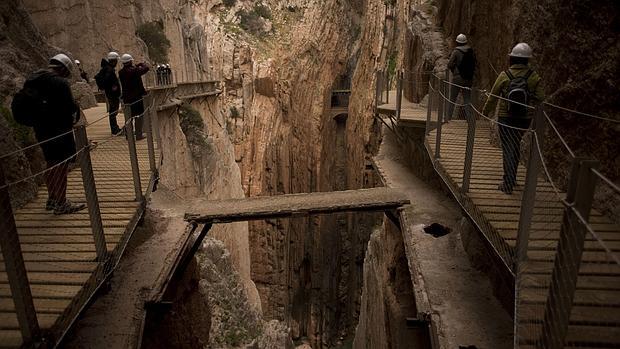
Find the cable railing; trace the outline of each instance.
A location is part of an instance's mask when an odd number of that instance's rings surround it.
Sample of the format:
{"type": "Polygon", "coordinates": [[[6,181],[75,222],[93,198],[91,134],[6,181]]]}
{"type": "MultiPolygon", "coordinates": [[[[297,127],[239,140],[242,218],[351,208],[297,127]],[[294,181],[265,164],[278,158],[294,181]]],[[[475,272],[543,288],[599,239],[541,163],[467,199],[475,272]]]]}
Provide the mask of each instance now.
{"type": "Polygon", "coordinates": [[[56,160],[50,161],[45,169],[32,173],[25,171],[17,178],[7,179],[0,166],[0,243],[5,287],[0,286],[0,312],[4,314],[0,329],[0,344],[17,347],[47,343],[52,346],[59,342],[82,310],[115,269],[144,210],[146,197],[150,194],[158,177],[157,155],[159,140],[152,127],[158,121],[151,95],[136,101],[146,103],[143,114],[131,116],[131,103],[124,104],[125,121],[122,134],[112,135],[108,125],[101,121],[108,118],[108,113],[100,115],[89,113],[88,118],[77,123],[71,131],[0,156],[4,163],[22,155],[24,151],[39,146],[51,148],[59,145],[51,142],[61,137],[72,137],[75,142],[75,150],[56,160]],[[24,205],[16,206],[16,197],[24,194],[19,186],[30,181],[36,186],[41,183],[35,196],[26,200],[24,205]],[[135,127],[143,123],[144,142],[133,137],[135,127]]]}
{"type": "MultiPolygon", "coordinates": [[[[601,173],[596,160],[576,156],[543,108],[545,104],[531,108],[533,117],[522,122],[507,124],[481,112],[482,99],[490,94],[483,90],[454,84],[434,74],[429,81],[425,146],[437,172],[475,226],[479,229],[489,249],[494,252],[497,266],[514,277],[514,347],[559,348],[575,346],[615,347],[620,344],[620,319],[617,312],[620,286],[620,224],[617,220],[620,201],[620,187],[601,173]],[[470,92],[469,101],[456,99],[454,86],[460,92],[470,92]]],[[[507,101],[502,96],[494,97],[507,101]]]]}

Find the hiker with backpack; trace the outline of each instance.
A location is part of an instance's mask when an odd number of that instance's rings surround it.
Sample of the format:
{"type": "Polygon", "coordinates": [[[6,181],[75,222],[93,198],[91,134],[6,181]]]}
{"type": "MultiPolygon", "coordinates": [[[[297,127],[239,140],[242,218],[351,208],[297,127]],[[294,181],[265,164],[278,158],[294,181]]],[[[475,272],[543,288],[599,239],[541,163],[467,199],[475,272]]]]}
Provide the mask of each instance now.
{"type": "Polygon", "coordinates": [[[95,80],[99,90],[103,90],[105,94],[106,98],[107,111],[109,116],[109,121],[111,133],[114,135],[121,133],[121,128],[118,126],[117,117],[120,104],[121,88],[115,69],[116,66],[120,57],[117,53],[112,51],[108,53],[107,57],[101,60],[101,69],[95,76],[95,80]]]}
{"type": "Polygon", "coordinates": [[[456,38],[456,46],[451,55],[448,64],[448,68],[452,73],[452,83],[449,90],[449,98],[450,102],[447,106],[445,122],[449,122],[452,118],[454,107],[459,94],[462,93],[463,98],[467,115],[471,115],[469,104],[471,103],[471,90],[469,89],[473,84],[473,80],[476,64],[476,60],[473,48],[468,45],[467,37],[463,34],[459,34],[456,38]]]}
{"type": "Polygon", "coordinates": [[[509,55],[510,68],[500,73],[494,84],[483,109],[483,114],[490,117],[499,102],[498,118],[500,139],[502,146],[504,175],[502,183],[497,188],[505,194],[511,194],[516,183],[516,177],[520,156],[520,143],[524,133],[530,126],[534,106],[541,103],[545,97],[540,75],[529,66],[529,60],[532,56],[532,50],[527,43],[519,43],[514,47],[509,55]]]}
{"type": "Polygon", "coordinates": [[[40,145],[47,163],[47,170],[45,175],[48,197],[45,208],[57,215],[73,213],[84,209],[86,205],[74,203],[66,198],[67,180],[70,163],[76,153],[76,146],[72,132],[73,126],[80,118],[80,110],[78,105],[75,101],[67,78],[71,75],[72,67],[72,60],[64,54],[58,54],[50,59],[48,69],[39,70],[31,74],[27,79],[22,89],[14,96],[11,107],[15,120],[21,124],[33,127],[36,138],[40,145]]]}

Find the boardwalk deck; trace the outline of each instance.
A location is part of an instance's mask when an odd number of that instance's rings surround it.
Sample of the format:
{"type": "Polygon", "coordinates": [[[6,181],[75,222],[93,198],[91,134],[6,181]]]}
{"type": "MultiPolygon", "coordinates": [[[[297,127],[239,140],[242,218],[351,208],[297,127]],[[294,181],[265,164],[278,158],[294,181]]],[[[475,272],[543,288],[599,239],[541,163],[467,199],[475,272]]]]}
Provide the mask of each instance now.
{"type": "MultiPolygon", "coordinates": [[[[467,132],[465,120],[454,120],[443,125],[440,156],[435,162],[437,171],[478,225],[503,257],[510,260],[515,248],[525,171],[524,166],[519,166],[518,185],[510,196],[496,190],[503,174],[501,148],[492,145],[489,139],[489,125],[482,122],[477,122],[470,190],[465,194],[461,194],[467,132]]],[[[620,348],[620,267],[609,260],[601,245],[588,235],[579,275],[575,297],[575,304],[571,313],[567,342],[567,347],[593,347],[620,348]]],[[[540,337],[540,325],[544,316],[544,303],[547,296],[563,211],[563,207],[551,186],[540,177],[538,187],[528,249],[529,262],[524,268],[525,273],[520,301],[520,344],[533,345],[540,337]]],[[[595,230],[601,234],[614,251],[620,251],[620,227],[594,209],[591,221],[595,230]]],[[[432,131],[426,140],[429,152],[434,153],[436,132],[432,131]]]]}
{"type": "MultiPolygon", "coordinates": [[[[420,104],[409,102],[403,95],[401,106],[401,113],[398,122],[399,126],[419,127],[424,128],[426,125],[427,115],[426,108],[420,104]]],[[[377,113],[392,116],[396,116],[396,91],[394,90],[389,92],[390,94],[388,99],[389,103],[380,104],[377,108],[377,113]]]]}
{"type": "Polygon", "coordinates": [[[396,190],[384,187],[376,188],[344,191],[291,194],[273,196],[201,202],[200,207],[207,207],[199,213],[187,213],[185,219],[203,223],[228,223],[232,222],[304,215],[332,213],[347,211],[370,211],[391,210],[410,203],[407,196],[396,190]]]}
{"type": "MultiPolygon", "coordinates": [[[[47,193],[45,187],[41,187],[36,198],[14,213],[39,323],[44,332],[62,333],[71,319],[64,318],[72,308],[81,307],[90,294],[95,275],[99,271],[91,226],[87,210],[75,214],[56,216],[44,209],[47,193]]],[[[114,251],[134,227],[141,210],[141,205],[134,200],[135,196],[127,143],[124,137],[110,137],[108,122],[106,118],[87,127],[88,138],[99,145],[91,153],[92,162],[108,251],[114,251]]],[[[3,262],[0,263],[0,347],[19,347],[22,341],[3,262]]],[[[143,191],[147,191],[151,180],[146,139],[136,143],[143,191]]],[[[69,173],[68,198],[80,202],[85,202],[80,169],[76,168],[69,173]]],[[[100,103],[97,107],[85,110],[87,120],[91,123],[105,115],[105,105],[100,103]]]]}

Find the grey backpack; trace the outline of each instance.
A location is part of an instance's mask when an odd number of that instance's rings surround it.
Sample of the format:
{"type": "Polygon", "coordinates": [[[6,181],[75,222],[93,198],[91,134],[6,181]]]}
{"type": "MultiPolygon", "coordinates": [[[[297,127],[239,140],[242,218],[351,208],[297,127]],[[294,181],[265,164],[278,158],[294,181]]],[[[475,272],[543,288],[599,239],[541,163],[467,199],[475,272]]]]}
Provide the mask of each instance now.
{"type": "Polygon", "coordinates": [[[508,107],[508,116],[512,117],[521,118],[527,117],[527,108],[530,98],[530,93],[528,84],[528,80],[534,71],[530,70],[523,76],[517,78],[511,74],[509,70],[504,71],[510,80],[504,96],[510,100],[508,107]]]}

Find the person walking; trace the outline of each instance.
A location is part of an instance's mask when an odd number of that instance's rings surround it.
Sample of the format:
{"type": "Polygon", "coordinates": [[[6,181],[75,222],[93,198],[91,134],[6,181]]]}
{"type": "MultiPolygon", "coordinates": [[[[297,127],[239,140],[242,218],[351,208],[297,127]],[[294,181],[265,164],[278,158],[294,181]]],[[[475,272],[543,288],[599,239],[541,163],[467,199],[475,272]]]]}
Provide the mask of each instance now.
{"type": "Polygon", "coordinates": [[[520,159],[520,143],[525,131],[530,127],[533,107],[541,103],[545,97],[540,75],[529,66],[529,61],[532,57],[532,48],[526,43],[518,43],[509,54],[509,69],[500,73],[493,86],[490,94],[483,108],[483,114],[490,117],[499,102],[498,119],[500,140],[502,146],[504,179],[499,185],[497,189],[507,194],[511,194],[515,185],[518,166],[520,159]]]}
{"type": "Polygon", "coordinates": [[[143,97],[146,93],[141,77],[149,71],[148,65],[144,63],[133,64],[134,58],[128,54],[122,54],[121,61],[123,67],[119,72],[119,76],[122,88],[122,100],[125,105],[130,105],[131,116],[135,118],[135,136],[137,141],[145,138],[143,131],[143,120],[144,108],[143,97]]]}
{"type": "Polygon", "coordinates": [[[456,47],[452,52],[448,64],[448,68],[452,74],[452,83],[450,86],[449,101],[446,113],[445,122],[448,122],[452,119],[454,107],[459,94],[462,93],[463,99],[465,105],[465,112],[468,117],[472,115],[469,104],[471,103],[471,91],[469,88],[473,85],[473,81],[476,65],[476,60],[473,48],[469,47],[467,37],[463,34],[459,34],[456,38],[456,47]]]}
{"type": "Polygon", "coordinates": [[[79,106],[75,101],[67,78],[71,75],[72,67],[72,60],[64,54],[57,54],[50,59],[48,69],[39,70],[33,73],[27,78],[22,91],[28,90],[27,96],[22,99],[16,95],[12,104],[13,115],[20,115],[22,110],[35,107],[37,116],[31,116],[32,125],[37,140],[40,144],[47,164],[45,178],[48,194],[48,199],[45,206],[46,210],[52,210],[56,215],[73,213],[84,209],[87,205],[72,202],[66,198],[67,180],[69,164],[76,154],[76,146],[72,130],[74,124],[79,120],[80,114],[79,106]],[[27,101],[29,105],[23,105],[27,101]]]}
{"type": "Polygon", "coordinates": [[[106,104],[109,117],[109,122],[111,133],[114,135],[121,133],[121,128],[118,126],[117,117],[120,104],[121,88],[115,69],[116,66],[120,57],[116,52],[113,51],[108,53],[107,57],[101,60],[101,69],[95,77],[95,79],[99,89],[104,91],[106,98],[106,104]]]}

